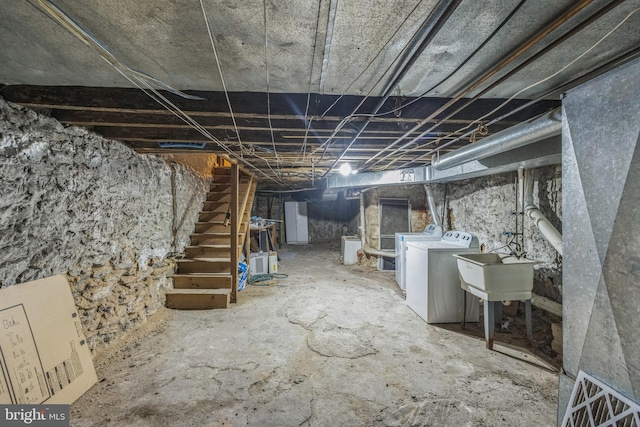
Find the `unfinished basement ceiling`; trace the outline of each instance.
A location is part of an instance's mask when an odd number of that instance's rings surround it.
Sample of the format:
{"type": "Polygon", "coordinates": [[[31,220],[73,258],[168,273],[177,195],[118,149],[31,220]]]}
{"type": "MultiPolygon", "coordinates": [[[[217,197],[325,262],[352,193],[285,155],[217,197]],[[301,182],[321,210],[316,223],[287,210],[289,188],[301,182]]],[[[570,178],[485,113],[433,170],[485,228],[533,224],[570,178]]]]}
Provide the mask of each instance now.
{"type": "Polygon", "coordinates": [[[223,0],[55,1],[55,6],[47,0],[1,0],[0,53],[0,96],[10,101],[45,110],[64,123],[89,127],[108,138],[122,141],[141,153],[225,153],[261,179],[263,186],[282,189],[322,185],[323,178],[347,161],[354,169],[375,171],[427,164],[435,153],[454,150],[486,135],[476,131],[479,124],[488,124],[489,135],[558,106],[562,91],[637,56],[640,44],[640,0],[611,1],[535,0],[473,1],[398,0],[242,1],[223,0]],[[187,99],[167,91],[145,92],[135,86],[167,89],[161,83],[203,99],[187,99]],[[75,26],[76,36],[63,26],[75,26]]]}

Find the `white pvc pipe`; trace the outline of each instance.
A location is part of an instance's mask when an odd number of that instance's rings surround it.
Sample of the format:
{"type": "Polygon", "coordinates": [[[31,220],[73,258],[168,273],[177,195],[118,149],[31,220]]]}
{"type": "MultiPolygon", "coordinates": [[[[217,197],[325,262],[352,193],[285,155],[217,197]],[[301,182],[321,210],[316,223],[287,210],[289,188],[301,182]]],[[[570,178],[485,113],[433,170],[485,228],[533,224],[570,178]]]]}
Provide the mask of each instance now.
{"type": "Polygon", "coordinates": [[[532,305],[538,308],[542,309],[551,313],[559,317],[562,317],[562,304],[556,302],[548,298],[532,293],[532,305]]]}
{"type": "Polygon", "coordinates": [[[562,257],[562,237],[559,232],[540,211],[539,209],[528,206],[525,208],[525,212],[531,220],[532,219],[540,231],[557,251],[562,257]]]}
{"type": "Polygon", "coordinates": [[[525,204],[524,211],[527,216],[534,221],[535,224],[543,235],[557,251],[562,257],[562,236],[560,233],[542,213],[533,202],[533,179],[531,171],[530,169],[527,173],[525,181],[526,182],[525,191],[525,204]]]}

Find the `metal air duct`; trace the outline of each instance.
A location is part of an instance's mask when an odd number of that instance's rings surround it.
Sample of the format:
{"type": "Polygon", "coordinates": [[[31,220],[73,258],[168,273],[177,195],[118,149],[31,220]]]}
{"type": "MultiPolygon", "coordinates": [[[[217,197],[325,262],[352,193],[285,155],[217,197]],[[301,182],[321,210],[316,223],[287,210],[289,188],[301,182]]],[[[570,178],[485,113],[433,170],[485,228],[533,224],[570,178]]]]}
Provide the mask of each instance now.
{"type": "Polygon", "coordinates": [[[516,125],[483,139],[479,142],[467,146],[433,160],[431,166],[437,170],[445,170],[468,162],[485,158],[556,136],[560,136],[562,131],[561,108],[559,107],[549,112],[523,123],[516,125]]]}

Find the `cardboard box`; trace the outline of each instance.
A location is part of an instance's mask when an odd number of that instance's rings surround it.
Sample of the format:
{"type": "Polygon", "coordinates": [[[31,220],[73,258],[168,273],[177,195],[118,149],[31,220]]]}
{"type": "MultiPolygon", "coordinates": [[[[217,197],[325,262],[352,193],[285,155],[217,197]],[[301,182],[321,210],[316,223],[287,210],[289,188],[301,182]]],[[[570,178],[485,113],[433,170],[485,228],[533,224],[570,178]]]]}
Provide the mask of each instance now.
{"type": "Polygon", "coordinates": [[[82,331],[82,327],[68,283],[64,276],[56,276],[0,289],[0,404],[69,404],[73,402],[97,382],[96,374],[91,354],[82,331]]]}

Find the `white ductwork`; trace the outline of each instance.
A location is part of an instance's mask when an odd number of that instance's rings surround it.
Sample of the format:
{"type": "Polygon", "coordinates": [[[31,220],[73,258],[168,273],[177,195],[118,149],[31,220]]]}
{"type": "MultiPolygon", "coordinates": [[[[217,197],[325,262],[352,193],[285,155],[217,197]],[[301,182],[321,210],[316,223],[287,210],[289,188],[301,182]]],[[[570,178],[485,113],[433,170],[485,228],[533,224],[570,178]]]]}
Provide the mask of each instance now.
{"type": "Polygon", "coordinates": [[[482,159],[531,144],[538,141],[561,135],[562,127],[562,116],[560,107],[549,112],[523,123],[516,125],[485,138],[478,142],[432,160],[431,165],[438,170],[448,169],[469,162],[482,159]]]}
{"type": "Polygon", "coordinates": [[[425,184],[424,183],[424,187],[427,199],[428,206],[431,213],[432,221],[433,223],[442,228],[441,220],[437,214],[436,204],[432,189],[429,185],[425,184]]]}
{"type": "Polygon", "coordinates": [[[528,170],[524,179],[525,183],[525,193],[524,212],[526,216],[533,220],[534,223],[545,237],[562,257],[562,236],[561,234],[542,213],[534,203],[533,200],[533,180],[532,171],[528,170]]]}

